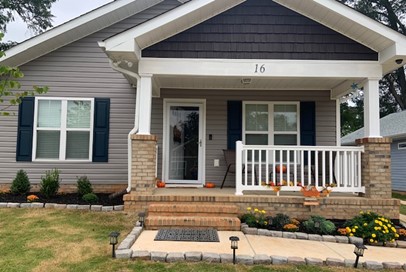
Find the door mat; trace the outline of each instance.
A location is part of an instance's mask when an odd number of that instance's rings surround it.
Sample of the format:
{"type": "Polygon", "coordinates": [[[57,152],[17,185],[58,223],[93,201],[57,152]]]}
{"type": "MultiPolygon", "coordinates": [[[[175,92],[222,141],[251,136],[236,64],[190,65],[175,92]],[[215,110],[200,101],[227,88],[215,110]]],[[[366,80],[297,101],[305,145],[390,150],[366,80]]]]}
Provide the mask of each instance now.
{"type": "Polygon", "coordinates": [[[217,230],[213,229],[160,229],[154,240],[157,241],[183,241],[204,242],[219,242],[219,239],[218,235],[217,230]]]}

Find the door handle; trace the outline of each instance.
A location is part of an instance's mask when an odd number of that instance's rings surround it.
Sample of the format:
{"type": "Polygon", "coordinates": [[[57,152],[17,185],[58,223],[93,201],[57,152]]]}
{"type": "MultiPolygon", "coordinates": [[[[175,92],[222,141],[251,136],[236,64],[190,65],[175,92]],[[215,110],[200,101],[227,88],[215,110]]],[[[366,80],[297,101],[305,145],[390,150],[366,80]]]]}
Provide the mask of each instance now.
{"type": "Polygon", "coordinates": [[[202,146],[202,140],[198,140],[200,141],[198,143],[201,148],[202,146]]]}

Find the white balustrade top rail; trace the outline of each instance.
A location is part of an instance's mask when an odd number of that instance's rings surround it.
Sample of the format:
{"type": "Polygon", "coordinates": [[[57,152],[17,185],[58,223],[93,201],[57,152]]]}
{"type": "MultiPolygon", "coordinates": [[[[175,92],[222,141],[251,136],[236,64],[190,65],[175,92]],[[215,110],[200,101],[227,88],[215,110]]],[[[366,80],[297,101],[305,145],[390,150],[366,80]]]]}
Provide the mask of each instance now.
{"type": "Polygon", "coordinates": [[[361,153],[364,152],[364,147],[316,146],[281,146],[243,145],[241,141],[236,142],[236,195],[242,195],[244,190],[272,190],[272,186],[281,186],[281,191],[300,191],[303,187],[310,186],[315,186],[319,191],[330,186],[333,186],[332,192],[343,192],[364,193],[365,189],[361,181],[361,153]]]}

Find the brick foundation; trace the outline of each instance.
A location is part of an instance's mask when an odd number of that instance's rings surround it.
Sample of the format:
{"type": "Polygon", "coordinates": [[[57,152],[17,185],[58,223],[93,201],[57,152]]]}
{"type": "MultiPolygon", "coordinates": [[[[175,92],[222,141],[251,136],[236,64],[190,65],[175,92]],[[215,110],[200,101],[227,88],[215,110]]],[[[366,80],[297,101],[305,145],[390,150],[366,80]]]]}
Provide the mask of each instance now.
{"type": "Polygon", "coordinates": [[[156,180],[156,151],[157,137],[153,135],[136,135],[131,135],[132,143],[132,162],[131,185],[131,194],[151,194],[155,190],[156,180]]]}
{"type": "Polygon", "coordinates": [[[391,156],[390,150],[392,141],[388,138],[363,138],[356,141],[357,145],[364,145],[365,151],[362,155],[362,181],[365,187],[365,194],[366,198],[387,199],[391,198],[392,189],[391,178],[391,156]]]}
{"type": "Polygon", "coordinates": [[[304,206],[305,198],[300,196],[283,197],[267,196],[205,196],[188,196],[142,195],[128,194],[124,196],[125,206],[125,211],[138,213],[138,212],[147,210],[149,204],[154,203],[163,203],[172,204],[176,203],[183,204],[189,204],[206,205],[211,203],[228,205],[233,204],[238,206],[240,214],[246,213],[246,207],[258,208],[266,210],[271,215],[275,215],[278,213],[283,213],[295,218],[302,219],[306,219],[313,215],[319,215],[331,219],[349,219],[359,214],[360,211],[373,211],[389,218],[394,219],[399,219],[399,209],[400,201],[396,199],[377,199],[358,197],[338,197],[320,198],[318,206],[304,206]]]}

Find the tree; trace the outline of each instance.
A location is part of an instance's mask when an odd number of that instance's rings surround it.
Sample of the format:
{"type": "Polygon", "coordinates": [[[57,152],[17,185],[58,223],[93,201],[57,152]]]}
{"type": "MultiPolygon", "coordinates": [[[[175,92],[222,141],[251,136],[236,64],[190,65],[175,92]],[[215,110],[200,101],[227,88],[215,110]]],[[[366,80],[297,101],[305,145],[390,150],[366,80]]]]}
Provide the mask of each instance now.
{"type": "Polygon", "coordinates": [[[27,24],[28,28],[32,30],[36,33],[39,33],[51,27],[52,27],[52,20],[53,16],[50,10],[52,4],[58,0],[0,0],[0,32],[7,32],[7,24],[15,20],[15,15],[18,15],[27,24]]]}
{"type": "MultiPolygon", "coordinates": [[[[406,12],[406,0],[337,0],[350,6],[373,19],[384,24],[394,30],[402,34],[406,35],[406,28],[405,24],[406,12]]],[[[405,68],[402,67],[384,76],[380,83],[380,118],[392,113],[406,109],[406,81],[405,68]]],[[[346,106],[342,106],[342,118],[347,129],[352,123],[351,116],[343,115],[343,113],[347,113],[351,111],[361,112],[358,110],[351,109],[351,105],[347,104],[346,106]],[[347,124],[344,122],[350,122],[347,124]]],[[[357,127],[352,127],[348,130],[343,128],[342,133],[347,132],[351,132],[357,129],[357,127]]],[[[358,107],[361,105],[356,103],[355,105],[358,107]]]]}
{"type": "MultiPolygon", "coordinates": [[[[12,67],[1,65],[0,68],[0,115],[6,115],[6,116],[10,114],[8,110],[11,107],[17,105],[21,102],[24,97],[29,96],[33,96],[37,94],[41,94],[47,92],[48,88],[44,87],[33,86],[33,89],[29,91],[20,91],[22,85],[17,81],[25,75],[16,67],[12,67]]],[[[0,58],[4,56],[4,51],[0,51],[0,58]]],[[[4,34],[0,33],[0,42],[4,34]]]]}
{"type": "MultiPolygon", "coordinates": [[[[50,11],[52,3],[56,2],[58,0],[0,0],[0,58],[5,56],[4,50],[5,51],[18,43],[10,41],[6,43],[1,43],[2,38],[5,37],[3,33],[7,31],[7,24],[15,20],[15,16],[18,15],[27,24],[28,28],[32,30],[36,33],[39,33],[47,29],[52,26],[52,20],[53,16],[50,11]]],[[[29,91],[20,91],[21,85],[18,80],[22,78],[24,75],[19,68],[0,65],[0,115],[10,115],[8,109],[13,106],[18,105],[25,96],[33,96],[37,94],[41,94],[47,92],[48,88],[44,87],[33,86],[33,89],[29,91]]]]}

